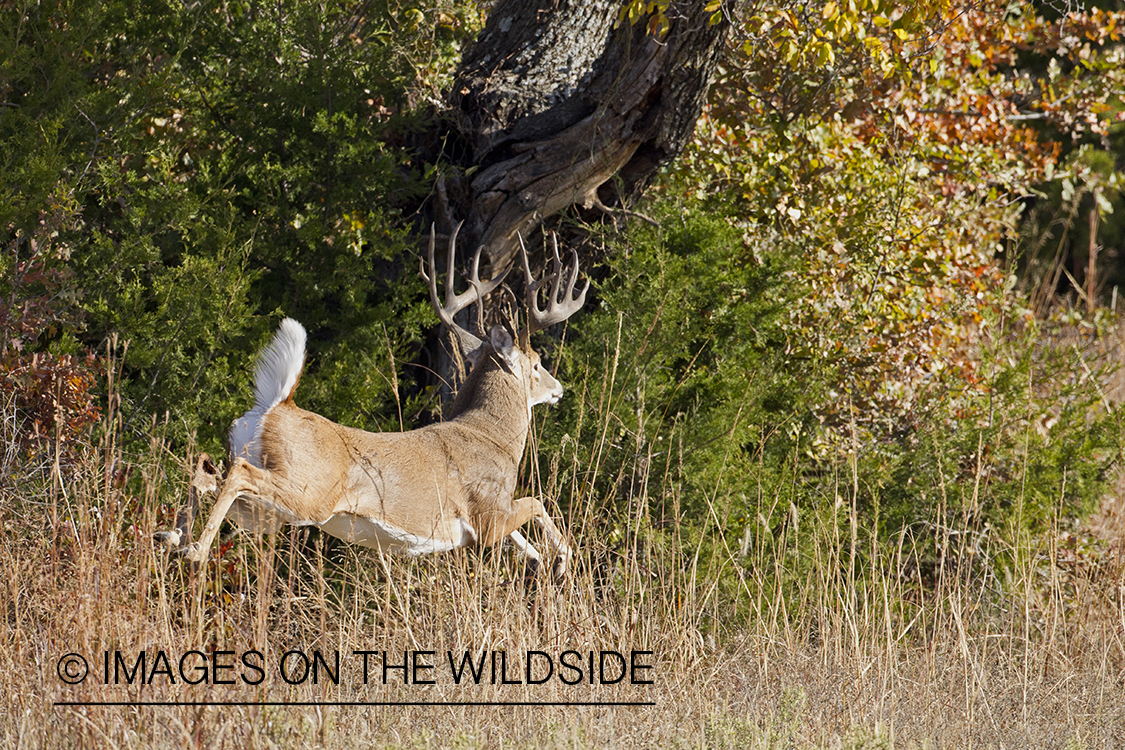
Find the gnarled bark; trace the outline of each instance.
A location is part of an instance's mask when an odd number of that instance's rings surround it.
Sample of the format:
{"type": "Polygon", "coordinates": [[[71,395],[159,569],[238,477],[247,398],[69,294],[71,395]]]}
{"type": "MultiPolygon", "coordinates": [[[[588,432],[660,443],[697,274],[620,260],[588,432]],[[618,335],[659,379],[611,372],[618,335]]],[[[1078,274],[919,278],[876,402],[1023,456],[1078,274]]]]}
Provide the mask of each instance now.
{"type": "Polygon", "coordinates": [[[466,51],[449,97],[453,134],[461,143],[463,176],[440,187],[447,206],[438,206],[439,213],[455,214],[466,219],[467,248],[482,245],[495,268],[508,264],[518,250],[517,232],[527,237],[540,221],[573,205],[614,205],[637,193],[661,166],[680,152],[697,120],[726,35],[727,23],[712,24],[701,0],[673,2],[666,12],[671,25],[662,37],[651,33],[646,23],[617,22],[622,10],[621,0],[499,0],[476,43],[466,51]]]}

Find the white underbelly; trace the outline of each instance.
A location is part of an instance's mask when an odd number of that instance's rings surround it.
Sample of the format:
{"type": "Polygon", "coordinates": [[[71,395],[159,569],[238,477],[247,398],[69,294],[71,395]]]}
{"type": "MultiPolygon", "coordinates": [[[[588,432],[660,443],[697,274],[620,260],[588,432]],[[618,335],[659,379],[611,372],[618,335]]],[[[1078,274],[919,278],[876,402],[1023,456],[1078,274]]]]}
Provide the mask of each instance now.
{"type": "Polygon", "coordinates": [[[393,526],[383,521],[342,512],[334,514],[327,520],[316,525],[328,534],[358,545],[377,548],[390,552],[419,555],[445,551],[470,544],[476,540],[475,530],[462,518],[447,524],[445,529],[436,529],[434,534],[424,537],[393,526]]]}

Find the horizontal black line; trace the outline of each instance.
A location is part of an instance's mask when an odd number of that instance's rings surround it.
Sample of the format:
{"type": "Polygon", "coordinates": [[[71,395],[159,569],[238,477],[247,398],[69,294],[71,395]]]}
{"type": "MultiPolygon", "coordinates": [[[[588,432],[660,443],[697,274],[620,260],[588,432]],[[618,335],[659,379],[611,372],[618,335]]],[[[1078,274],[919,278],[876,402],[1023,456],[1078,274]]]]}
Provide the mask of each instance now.
{"type": "Polygon", "coordinates": [[[318,707],[345,706],[389,706],[484,707],[497,706],[501,707],[524,706],[567,707],[632,707],[655,706],[655,701],[595,701],[581,702],[559,701],[348,701],[164,701],[62,701],[53,703],[55,707],[92,707],[99,706],[150,707],[174,707],[178,706],[195,707],[218,706],[299,706],[318,707]]]}

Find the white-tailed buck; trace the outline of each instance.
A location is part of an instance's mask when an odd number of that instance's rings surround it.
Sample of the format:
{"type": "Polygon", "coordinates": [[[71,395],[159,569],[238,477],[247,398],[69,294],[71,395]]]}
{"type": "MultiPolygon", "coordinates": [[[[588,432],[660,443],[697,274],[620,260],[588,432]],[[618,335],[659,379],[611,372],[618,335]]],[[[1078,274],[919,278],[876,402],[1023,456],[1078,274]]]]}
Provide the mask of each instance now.
{"type": "MultiPolygon", "coordinates": [[[[416,555],[474,544],[493,545],[509,536],[523,554],[538,562],[539,554],[518,529],[535,518],[556,554],[553,570],[556,577],[565,574],[570,552],[564,538],[537,497],[514,498],[518,468],[525,450],[533,405],[558,402],[564,389],[541,365],[539,355],[529,347],[532,331],[563,321],[583,306],[589,283],[576,295],[578,253],[566,269],[554,245],[553,274],[541,280],[533,279],[525,250],[521,255],[526,279],[529,325],[514,338],[503,326],[492,327],[486,342],[453,322],[455,314],[475,302],[480,320],[483,297],[500,284],[510,268],[483,283],[479,278],[480,249],[474,256],[468,291],[453,294],[455,231],[450,239],[444,305],[439,302],[432,233],[427,258],[422,260],[422,275],[429,283],[431,301],[439,319],[455,333],[472,368],[455,398],[447,421],[403,433],[372,433],[339,425],[293,404],[304,361],[306,333],[300,323],[286,318],[256,363],[254,407],[233,423],[229,436],[231,464],[199,541],[181,548],[192,561],[204,561],[225,516],[253,531],[270,534],[286,523],[315,526],[332,535],[357,544],[416,555]],[[545,310],[539,307],[539,291],[547,287],[550,301],[545,310]]],[[[217,489],[202,458],[192,487],[194,505],[199,493],[217,489]]],[[[187,541],[194,508],[176,530],[159,536],[173,546],[187,541]]]]}

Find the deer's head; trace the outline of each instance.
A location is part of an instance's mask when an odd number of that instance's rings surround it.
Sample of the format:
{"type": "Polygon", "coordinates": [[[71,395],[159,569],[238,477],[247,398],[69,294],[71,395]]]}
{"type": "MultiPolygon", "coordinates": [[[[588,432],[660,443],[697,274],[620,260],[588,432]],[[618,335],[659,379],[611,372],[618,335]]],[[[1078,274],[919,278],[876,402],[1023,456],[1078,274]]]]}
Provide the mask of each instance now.
{"type": "Polygon", "coordinates": [[[481,381],[512,379],[529,414],[532,406],[543,403],[556,404],[563,394],[563,386],[543,366],[540,355],[530,346],[531,333],[567,319],[584,305],[589,282],[576,294],[579,266],[577,253],[573,252],[571,264],[564,264],[559,254],[556,237],[552,236],[553,271],[541,279],[534,279],[526,251],[521,240],[521,256],[525,277],[525,289],[528,311],[528,325],[514,336],[504,325],[492,326],[485,341],[455,322],[455,315],[473,303],[477,305],[477,330],[483,329],[483,298],[501,284],[512,266],[482,283],[479,277],[480,248],[475,252],[470,275],[466,279],[470,288],[461,294],[454,294],[453,269],[458,225],[450,239],[445,284],[445,304],[439,301],[435,260],[435,238],[432,231],[427,258],[422,260],[422,274],[429,284],[431,303],[439,318],[456,336],[463,355],[471,363],[473,372],[454,404],[454,413],[470,407],[481,381]],[[547,290],[548,302],[545,310],[538,305],[542,290],[547,290]]]}

